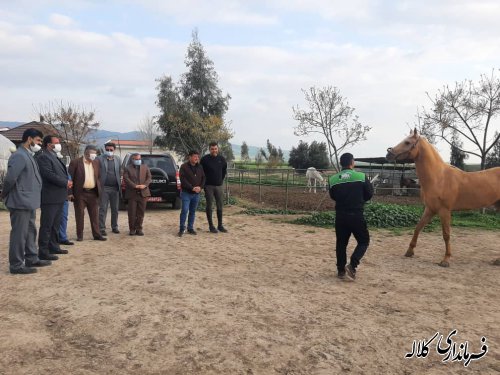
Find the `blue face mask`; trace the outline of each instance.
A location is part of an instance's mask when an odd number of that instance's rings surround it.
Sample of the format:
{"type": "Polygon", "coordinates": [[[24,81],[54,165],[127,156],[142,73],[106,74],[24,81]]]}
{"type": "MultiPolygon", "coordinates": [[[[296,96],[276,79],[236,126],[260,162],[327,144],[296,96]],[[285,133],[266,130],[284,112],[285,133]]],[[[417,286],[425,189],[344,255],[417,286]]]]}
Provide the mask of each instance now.
{"type": "Polygon", "coordinates": [[[142,162],[142,160],[133,160],[133,164],[136,166],[140,166],[142,162]]]}

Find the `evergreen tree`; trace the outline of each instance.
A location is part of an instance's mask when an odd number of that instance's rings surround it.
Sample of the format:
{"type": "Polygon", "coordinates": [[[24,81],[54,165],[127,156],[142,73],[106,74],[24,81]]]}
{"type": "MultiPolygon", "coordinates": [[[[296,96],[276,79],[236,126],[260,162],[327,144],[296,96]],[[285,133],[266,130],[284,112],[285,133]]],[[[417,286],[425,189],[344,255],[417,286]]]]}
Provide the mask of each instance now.
{"type": "Polygon", "coordinates": [[[249,149],[247,144],[244,140],[241,146],[241,160],[245,162],[249,161],[249,149]]]}
{"type": "Polygon", "coordinates": [[[495,137],[497,140],[495,144],[493,146],[486,159],[486,168],[500,167],[500,140],[498,132],[496,132],[495,137]]]}
{"type": "Polygon", "coordinates": [[[291,149],[288,161],[288,165],[289,165],[296,169],[306,169],[310,166],[309,157],[309,146],[307,142],[300,140],[298,146],[291,149]]]}
{"type": "Polygon", "coordinates": [[[457,132],[454,132],[451,139],[451,145],[450,164],[460,169],[464,170],[465,166],[464,160],[468,158],[468,155],[464,152],[462,150],[462,143],[459,138],[457,132]]]}
{"type": "Polygon", "coordinates": [[[224,120],[224,115],[228,108],[230,95],[223,95],[218,85],[218,77],[212,61],[208,58],[195,30],[193,34],[193,39],[188,48],[185,63],[188,70],[181,78],[179,84],[175,84],[170,76],[165,76],[158,80],[158,97],[157,104],[160,110],[158,124],[163,133],[162,136],[158,137],[156,143],[169,148],[185,156],[192,148],[202,153],[207,152],[209,141],[216,140],[220,144],[226,144],[232,136],[232,132],[224,120]]]}

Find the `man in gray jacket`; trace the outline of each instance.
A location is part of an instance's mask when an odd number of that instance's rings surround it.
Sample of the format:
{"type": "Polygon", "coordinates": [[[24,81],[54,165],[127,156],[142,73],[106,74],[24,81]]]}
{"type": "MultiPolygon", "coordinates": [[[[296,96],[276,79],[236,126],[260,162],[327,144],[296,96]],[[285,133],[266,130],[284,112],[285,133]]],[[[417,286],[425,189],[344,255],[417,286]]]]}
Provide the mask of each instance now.
{"type": "Polygon", "coordinates": [[[18,149],[9,159],[7,173],[5,177],[2,193],[2,197],[10,213],[11,225],[9,248],[9,254],[10,272],[14,274],[29,274],[37,271],[34,267],[50,266],[51,261],[39,259],[36,244],[36,238],[37,232],[35,224],[36,216],[36,209],[40,207],[42,181],[37,164],[32,155],[40,150],[43,134],[38,130],[31,128],[23,132],[22,143],[18,149]]]}
{"type": "Polygon", "coordinates": [[[114,154],[116,147],[115,143],[109,142],[105,144],[105,153],[98,158],[100,164],[102,193],[100,198],[99,215],[99,226],[101,235],[106,236],[106,219],[108,208],[108,204],[111,208],[111,224],[112,232],[117,234],[120,233],[118,227],[118,215],[119,201],[121,194],[120,186],[121,182],[120,174],[121,162],[120,157],[114,154]]]}

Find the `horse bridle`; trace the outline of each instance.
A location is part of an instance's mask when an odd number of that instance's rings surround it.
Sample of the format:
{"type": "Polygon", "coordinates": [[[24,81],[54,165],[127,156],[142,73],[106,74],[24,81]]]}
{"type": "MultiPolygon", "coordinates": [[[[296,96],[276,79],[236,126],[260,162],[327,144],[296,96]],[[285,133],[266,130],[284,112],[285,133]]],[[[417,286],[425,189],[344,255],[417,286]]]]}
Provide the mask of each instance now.
{"type": "Polygon", "coordinates": [[[393,148],[391,148],[391,147],[387,149],[388,154],[390,154],[394,156],[394,158],[395,162],[398,158],[400,156],[406,153],[408,153],[408,157],[409,155],[409,154],[417,145],[420,139],[420,135],[415,142],[415,143],[411,145],[410,149],[402,152],[398,154],[397,155],[392,152],[393,148]]]}

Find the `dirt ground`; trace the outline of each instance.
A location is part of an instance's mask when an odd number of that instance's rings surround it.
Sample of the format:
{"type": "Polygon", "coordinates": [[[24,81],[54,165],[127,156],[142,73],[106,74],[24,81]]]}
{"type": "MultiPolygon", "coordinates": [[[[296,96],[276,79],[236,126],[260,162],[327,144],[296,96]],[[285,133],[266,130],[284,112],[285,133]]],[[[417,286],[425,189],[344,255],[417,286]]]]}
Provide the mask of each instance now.
{"type": "MultiPolygon", "coordinates": [[[[308,192],[308,189],[303,187],[290,187],[287,191],[284,187],[266,186],[261,186],[259,191],[259,186],[255,185],[242,185],[234,184],[230,184],[230,195],[259,203],[264,207],[271,207],[284,210],[286,206],[290,210],[320,211],[331,210],[334,208],[334,201],[330,199],[328,192],[318,188],[316,193],[308,192]]],[[[374,195],[372,201],[383,203],[391,203],[411,205],[422,205],[420,197],[416,196],[398,195],[374,195]]]]}
{"type": "MultiPolygon", "coordinates": [[[[203,214],[197,217],[198,236],[176,237],[179,211],[154,209],[146,212],[145,237],[127,236],[125,212],[119,216],[121,235],[110,234],[107,242],[92,241],[87,222],[85,240],[68,247],[71,252],[33,276],[9,275],[7,258],[10,224],[7,211],[0,212],[0,374],[341,374],[500,374],[500,268],[490,263],[499,256],[500,232],[455,229],[452,234],[453,254],[451,267],[446,269],[436,266],[444,254],[440,233],[423,233],[413,259],[403,257],[411,234],[395,235],[386,231],[372,231],[372,243],[359,269],[356,282],[336,279],[333,231],[284,223],[285,217],[241,216],[238,206],[227,209],[227,234],[209,234],[203,214]],[[432,344],[426,358],[404,358],[412,349],[413,340],[429,339],[438,331],[446,337],[455,328],[459,332],[453,338],[456,345],[468,341],[469,352],[480,353],[482,335],[489,349],[484,357],[464,368],[463,361],[444,362],[432,344]]],[[[74,222],[70,216],[70,238],[74,239],[74,222]]]]}

